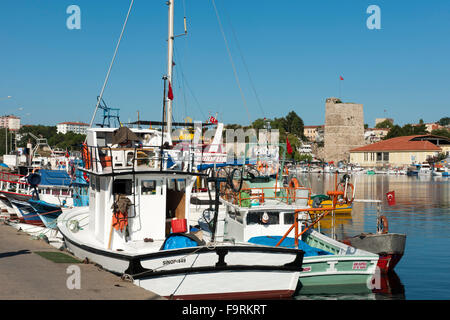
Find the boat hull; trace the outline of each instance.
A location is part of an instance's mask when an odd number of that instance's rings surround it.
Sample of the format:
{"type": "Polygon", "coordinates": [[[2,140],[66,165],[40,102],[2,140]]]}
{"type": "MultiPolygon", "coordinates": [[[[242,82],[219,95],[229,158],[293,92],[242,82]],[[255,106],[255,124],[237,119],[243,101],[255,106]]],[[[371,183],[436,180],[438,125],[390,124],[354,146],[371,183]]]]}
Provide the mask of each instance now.
{"type": "Polygon", "coordinates": [[[378,266],[383,273],[391,272],[401,259],[404,253],[406,241],[406,234],[388,233],[384,234],[363,234],[353,237],[345,239],[343,242],[356,248],[377,254],[380,256],[378,266]]]}
{"type": "Polygon", "coordinates": [[[17,214],[22,222],[38,226],[44,226],[43,222],[33,207],[26,202],[11,199],[10,201],[13,206],[17,211],[17,214]]]}
{"type": "MultiPolygon", "coordinates": [[[[352,212],[352,209],[353,205],[351,204],[337,204],[336,206],[335,213],[338,214],[347,214],[352,212]]],[[[332,208],[332,201],[330,200],[325,200],[320,203],[321,207],[329,209],[330,208],[332,208]]],[[[312,201],[309,201],[307,205],[312,206],[312,201]]]]}
{"type": "Polygon", "coordinates": [[[111,250],[103,248],[97,243],[92,243],[93,239],[89,232],[89,227],[85,226],[75,233],[69,230],[70,221],[81,220],[82,215],[78,216],[67,213],[63,213],[58,219],[58,228],[63,236],[68,250],[81,260],[87,259],[98,264],[107,270],[116,274],[125,276],[130,279],[136,284],[161,296],[176,299],[276,299],[292,297],[297,287],[303,259],[304,251],[295,249],[279,248],[246,244],[185,247],[176,249],[160,250],[161,243],[154,242],[135,244],[141,248],[149,248],[132,252],[127,250],[123,251],[111,250]]]}
{"type": "MultiPolygon", "coordinates": [[[[163,297],[174,299],[191,299],[195,300],[214,299],[284,299],[292,297],[298,284],[301,267],[291,268],[284,270],[262,265],[258,266],[250,265],[235,265],[217,266],[217,251],[200,253],[192,256],[196,263],[204,267],[192,268],[188,258],[188,267],[179,269],[165,269],[159,272],[151,272],[158,267],[174,261],[181,261],[190,253],[176,254],[170,252],[166,255],[150,254],[143,257],[136,258],[115,255],[110,252],[90,249],[70,241],[64,235],[67,249],[82,260],[87,259],[100,265],[105,269],[119,275],[128,274],[135,284],[143,288],[151,291],[163,297]],[[215,257],[206,257],[216,255],[215,261],[210,261],[215,257]],[[149,269],[153,265],[155,269],[149,269]]],[[[259,257],[263,258],[268,253],[261,253],[259,257]]]]}

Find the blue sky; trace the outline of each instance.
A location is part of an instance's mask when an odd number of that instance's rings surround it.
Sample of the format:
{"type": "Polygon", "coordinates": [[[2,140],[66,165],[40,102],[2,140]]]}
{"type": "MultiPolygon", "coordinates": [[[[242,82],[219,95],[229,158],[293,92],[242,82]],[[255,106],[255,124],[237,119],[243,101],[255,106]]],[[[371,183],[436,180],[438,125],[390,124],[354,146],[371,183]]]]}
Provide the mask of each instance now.
{"type": "MultiPolygon", "coordinates": [[[[258,118],[282,117],[292,110],[302,117],[306,125],[324,124],[325,98],[339,95],[339,84],[343,101],[364,104],[365,123],[373,127],[375,118],[389,116],[398,124],[415,123],[421,118],[428,123],[449,115],[450,87],[450,1],[323,0],[319,1],[284,0],[215,0],[223,25],[245,98],[245,104],[237,85],[211,0],[175,0],[175,33],[182,33],[184,11],[188,20],[188,36],[175,39],[174,119],[181,122],[187,116],[197,120],[206,120],[209,114],[218,112],[219,119],[227,123],[247,124],[258,118]],[[378,5],[381,10],[381,30],[369,30],[366,25],[368,5],[378,5]],[[345,81],[338,80],[341,74],[345,81]]],[[[1,0],[0,8],[0,114],[14,114],[22,117],[22,123],[51,125],[65,121],[90,121],[129,6],[130,0],[38,0],[1,0]],[[68,30],[66,8],[73,3],[81,8],[81,30],[68,30]]],[[[161,79],[166,70],[167,7],[164,0],[136,0],[104,97],[109,106],[119,108],[122,121],[136,120],[138,109],[142,120],[161,120],[163,83],[161,79]]]]}

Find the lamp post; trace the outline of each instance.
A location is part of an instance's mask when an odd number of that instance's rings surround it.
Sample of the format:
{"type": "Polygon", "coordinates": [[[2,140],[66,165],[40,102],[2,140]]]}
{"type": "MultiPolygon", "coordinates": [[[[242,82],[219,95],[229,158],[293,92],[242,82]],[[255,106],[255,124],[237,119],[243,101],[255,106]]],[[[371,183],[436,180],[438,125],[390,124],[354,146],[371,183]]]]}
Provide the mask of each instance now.
{"type": "MultiPolygon", "coordinates": [[[[6,143],[5,148],[5,156],[7,153],[7,129],[8,127],[6,123],[5,126],[5,133],[6,131],[5,139],[6,143]]],[[[12,96],[8,96],[6,97],[0,98],[0,101],[7,100],[12,98],[12,96]]]]}

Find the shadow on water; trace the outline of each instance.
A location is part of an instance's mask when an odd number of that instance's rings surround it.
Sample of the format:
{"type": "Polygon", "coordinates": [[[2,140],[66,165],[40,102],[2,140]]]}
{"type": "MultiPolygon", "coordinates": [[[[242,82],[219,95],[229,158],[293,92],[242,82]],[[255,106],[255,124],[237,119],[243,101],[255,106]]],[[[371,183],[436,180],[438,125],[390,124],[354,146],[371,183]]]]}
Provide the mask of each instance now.
{"type": "Polygon", "coordinates": [[[25,250],[21,250],[13,252],[10,252],[0,253],[0,258],[4,258],[14,256],[25,254],[29,254],[32,252],[27,249],[25,250]]]}

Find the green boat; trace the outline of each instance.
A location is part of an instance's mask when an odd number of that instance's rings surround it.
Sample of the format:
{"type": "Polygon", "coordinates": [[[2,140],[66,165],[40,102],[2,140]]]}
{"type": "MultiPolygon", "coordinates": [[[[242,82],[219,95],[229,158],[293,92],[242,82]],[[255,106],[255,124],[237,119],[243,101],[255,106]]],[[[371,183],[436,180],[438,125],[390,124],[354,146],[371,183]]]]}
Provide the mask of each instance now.
{"type": "Polygon", "coordinates": [[[307,195],[298,199],[288,196],[293,191],[286,188],[278,188],[272,191],[270,187],[252,185],[250,189],[242,190],[238,198],[221,198],[221,203],[226,208],[219,213],[216,231],[216,239],[220,241],[249,242],[256,244],[289,247],[298,247],[305,251],[302,270],[299,279],[299,288],[301,294],[344,293],[371,292],[371,282],[376,272],[379,256],[375,254],[349,246],[311,228],[306,229],[307,223],[312,221],[307,209],[312,209],[305,204],[305,198],[309,198],[310,189],[302,188],[296,188],[295,194],[307,195]],[[293,225],[295,221],[296,210],[303,210],[304,213],[298,215],[298,234],[301,234],[296,245],[293,231],[281,242],[282,238],[293,225]]]}

